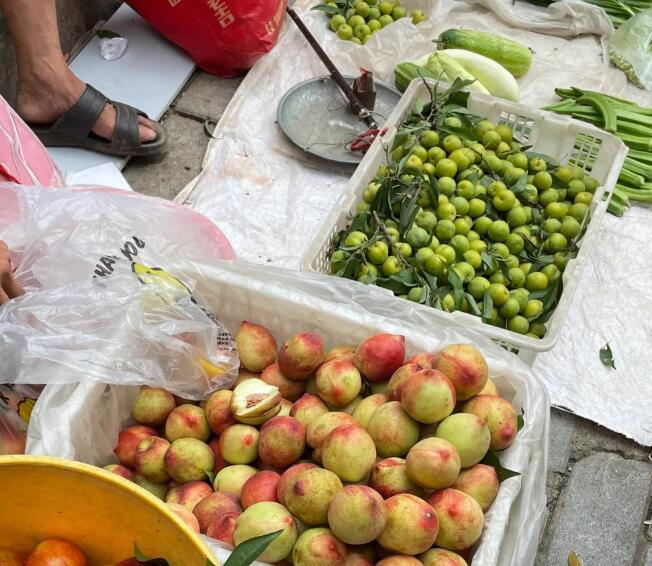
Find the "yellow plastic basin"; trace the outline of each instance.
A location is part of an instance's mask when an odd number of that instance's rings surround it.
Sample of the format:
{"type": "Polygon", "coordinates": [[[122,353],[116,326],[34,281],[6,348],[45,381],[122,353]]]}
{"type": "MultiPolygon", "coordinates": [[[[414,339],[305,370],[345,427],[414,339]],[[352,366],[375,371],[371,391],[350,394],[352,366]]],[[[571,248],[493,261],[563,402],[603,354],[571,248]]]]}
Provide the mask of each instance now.
{"type": "Polygon", "coordinates": [[[134,555],[134,542],[147,557],[163,557],[173,566],[205,566],[209,552],[199,537],[179,519],[159,500],[134,484],[116,475],[93,466],[56,458],[33,456],[0,456],[0,545],[29,553],[40,541],[50,538],[61,538],[76,544],[84,553],[92,566],[102,566],[117,563],[134,555]]]}

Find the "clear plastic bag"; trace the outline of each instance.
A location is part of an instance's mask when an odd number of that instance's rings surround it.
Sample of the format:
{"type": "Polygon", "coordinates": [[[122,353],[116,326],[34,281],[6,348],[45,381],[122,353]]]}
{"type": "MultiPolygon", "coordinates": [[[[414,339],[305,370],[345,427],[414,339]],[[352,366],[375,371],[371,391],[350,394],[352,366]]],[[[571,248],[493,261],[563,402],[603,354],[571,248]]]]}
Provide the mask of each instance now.
{"type": "Polygon", "coordinates": [[[640,88],[652,91],[652,7],[625,21],[609,39],[609,55],[612,62],[623,71],[631,82],[640,88]]]}
{"type": "Polygon", "coordinates": [[[161,386],[182,397],[199,399],[215,389],[227,387],[233,382],[239,363],[233,340],[215,316],[193,298],[193,280],[179,280],[171,267],[177,263],[234,258],[229,242],[209,220],[178,205],[132,193],[88,187],[53,191],[7,184],[0,187],[0,236],[15,254],[16,276],[27,293],[0,309],[0,383],[44,384],[77,382],[90,380],[110,384],[148,384],[161,386]]]}

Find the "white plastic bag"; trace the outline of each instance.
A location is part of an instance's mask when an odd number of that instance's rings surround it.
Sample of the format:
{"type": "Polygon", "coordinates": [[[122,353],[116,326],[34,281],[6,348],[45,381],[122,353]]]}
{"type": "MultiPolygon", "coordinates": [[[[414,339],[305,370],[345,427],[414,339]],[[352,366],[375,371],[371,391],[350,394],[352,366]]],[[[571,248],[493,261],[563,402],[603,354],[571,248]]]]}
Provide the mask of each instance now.
{"type": "Polygon", "coordinates": [[[27,293],[0,309],[0,383],[47,384],[92,380],[103,383],[160,385],[181,396],[197,399],[216,389],[229,386],[235,377],[238,361],[233,341],[212,314],[202,307],[192,295],[192,281],[180,281],[165,271],[175,261],[207,261],[234,257],[228,241],[209,220],[176,204],[121,191],[89,188],[55,190],[0,184],[0,236],[15,254],[16,276],[27,293]]]}
{"type": "MultiPolygon", "coordinates": [[[[549,413],[546,393],[530,368],[488,339],[452,325],[438,326],[415,311],[409,323],[399,323],[393,317],[393,306],[378,288],[362,286],[353,290],[344,280],[242,263],[219,263],[210,264],[184,263],[174,266],[177,276],[197,282],[194,291],[198,300],[217,313],[228,330],[234,332],[244,318],[266,326],[280,341],[301,330],[316,332],[324,338],[327,347],[345,343],[355,344],[370,334],[381,331],[405,335],[408,357],[420,351],[437,351],[447,344],[457,342],[471,342],[481,349],[489,364],[490,374],[502,394],[524,413],[525,425],[512,446],[500,455],[503,466],[523,474],[503,482],[496,501],[486,516],[485,533],[473,560],[473,566],[531,566],[535,559],[539,535],[545,519],[545,485],[549,413]],[[375,314],[365,309],[363,305],[374,305],[375,314]]],[[[120,428],[128,421],[130,406],[137,391],[136,387],[106,386],[88,383],[46,387],[34,411],[28,434],[28,452],[76,459],[101,466],[114,461],[112,451],[120,428]]]]}

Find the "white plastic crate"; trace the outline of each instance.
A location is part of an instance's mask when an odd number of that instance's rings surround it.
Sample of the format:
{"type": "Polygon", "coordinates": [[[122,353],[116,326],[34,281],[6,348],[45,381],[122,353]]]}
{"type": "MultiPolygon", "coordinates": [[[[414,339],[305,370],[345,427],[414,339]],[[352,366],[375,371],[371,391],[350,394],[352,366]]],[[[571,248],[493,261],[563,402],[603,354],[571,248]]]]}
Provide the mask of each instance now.
{"type": "MultiPolygon", "coordinates": [[[[411,302],[411,308],[427,309],[443,324],[452,319],[457,323],[474,329],[497,341],[512,351],[518,351],[527,361],[535,353],[549,350],[555,345],[590,250],[596,241],[599,228],[607,208],[608,200],[603,197],[611,195],[627,152],[627,147],[618,138],[584,122],[479,93],[471,92],[468,99],[468,110],[491,121],[510,125],[519,141],[532,146],[533,151],[546,154],[563,163],[572,163],[583,168],[601,183],[590,206],[588,226],[581,240],[577,257],[568,263],[562,277],[563,291],[556,309],[546,324],[547,331],[543,339],[536,339],[485,323],[477,316],[459,311],[451,313],[411,302]]],[[[334,207],[302,258],[301,270],[324,273],[330,273],[328,254],[332,239],[337,232],[347,227],[364,190],[381,164],[387,163],[387,156],[398,127],[417,99],[428,101],[431,95],[423,81],[415,80],[410,85],[387,122],[385,135],[376,140],[354,173],[342,198],[334,207]]],[[[396,298],[396,311],[399,318],[404,299],[396,298]]],[[[364,285],[351,279],[351,286],[364,285]]]]}

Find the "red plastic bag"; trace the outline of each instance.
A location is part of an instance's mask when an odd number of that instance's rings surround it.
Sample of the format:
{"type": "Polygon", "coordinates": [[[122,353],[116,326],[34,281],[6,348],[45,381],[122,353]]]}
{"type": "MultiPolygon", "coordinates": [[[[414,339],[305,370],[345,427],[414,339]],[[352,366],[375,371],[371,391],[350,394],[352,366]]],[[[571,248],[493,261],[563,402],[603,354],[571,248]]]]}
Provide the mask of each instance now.
{"type": "Polygon", "coordinates": [[[272,49],[278,37],[288,0],[127,0],[128,4],[165,37],[185,50],[201,68],[210,73],[224,77],[236,76],[248,69],[263,55],[272,49]]]}

